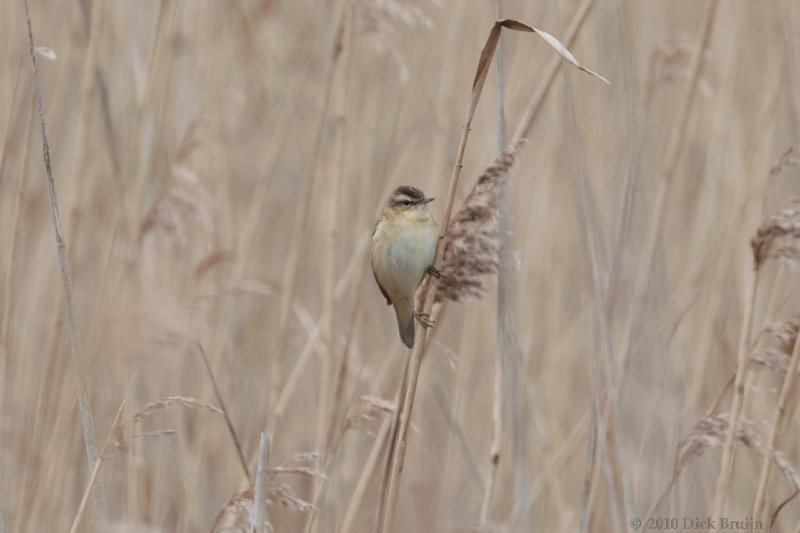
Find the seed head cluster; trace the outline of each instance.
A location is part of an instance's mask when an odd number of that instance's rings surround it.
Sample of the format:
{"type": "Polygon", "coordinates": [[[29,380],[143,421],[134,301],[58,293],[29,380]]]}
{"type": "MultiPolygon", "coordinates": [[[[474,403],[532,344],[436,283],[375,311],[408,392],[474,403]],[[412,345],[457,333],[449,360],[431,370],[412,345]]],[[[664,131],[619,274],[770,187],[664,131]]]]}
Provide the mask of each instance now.
{"type": "Polygon", "coordinates": [[[445,276],[439,283],[436,295],[436,301],[450,300],[459,301],[469,297],[479,298],[484,292],[484,276],[496,273],[498,268],[498,252],[500,243],[497,220],[498,212],[498,189],[503,180],[507,180],[516,159],[521,142],[504,151],[480,176],[452,221],[447,236],[441,270],[445,276]]]}
{"type": "Polygon", "coordinates": [[[764,220],[751,241],[754,258],[754,266],[757,271],[769,258],[782,258],[794,263],[800,259],[800,198],[796,198],[786,208],[764,220]]]}

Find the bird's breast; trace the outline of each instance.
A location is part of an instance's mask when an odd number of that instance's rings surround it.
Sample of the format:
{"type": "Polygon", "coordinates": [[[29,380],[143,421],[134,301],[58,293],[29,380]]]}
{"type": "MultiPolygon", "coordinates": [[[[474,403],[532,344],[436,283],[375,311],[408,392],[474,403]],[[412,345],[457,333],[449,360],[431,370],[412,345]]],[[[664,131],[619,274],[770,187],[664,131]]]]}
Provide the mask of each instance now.
{"type": "Polygon", "coordinates": [[[373,240],[372,261],[376,276],[381,284],[391,296],[401,296],[412,297],[426,271],[434,262],[438,235],[437,227],[431,222],[410,221],[397,218],[383,221],[377,229],[373,240]]]}

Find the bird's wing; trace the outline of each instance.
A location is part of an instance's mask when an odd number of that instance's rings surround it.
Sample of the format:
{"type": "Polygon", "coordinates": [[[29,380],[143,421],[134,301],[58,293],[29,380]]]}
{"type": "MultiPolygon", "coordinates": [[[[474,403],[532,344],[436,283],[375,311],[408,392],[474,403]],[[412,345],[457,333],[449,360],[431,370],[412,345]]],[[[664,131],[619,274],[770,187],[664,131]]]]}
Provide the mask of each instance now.
{"type": "Polygon", "coordinates": [[[385,298],[386,299],[387,305],[392,305],[392,303],[388,293],[387,292],[381,284],[377,277],[373,269],[373,274],[376,282],[381,292],[385,298]]]}
{"type": "Polygon", "coordinates": [[[384,219],[384,215],[380,214],[377,219],[373,228],[373,231],[371,235],[371,239],[374,239],[379,226],[384,219]]]}
{"type": "MultiPolygon", "coordinates": [[[[388,293],[381,284],[377,277],[373,267],[373,274],[376,282],[381,292],[385,298],[388,305],[392,305],[392,303],[388,293]]],[[[372,234],[372,239],[374,239],[379,226],[384,219],[384,216],[381,214],[376,221],[372,234]]]]}

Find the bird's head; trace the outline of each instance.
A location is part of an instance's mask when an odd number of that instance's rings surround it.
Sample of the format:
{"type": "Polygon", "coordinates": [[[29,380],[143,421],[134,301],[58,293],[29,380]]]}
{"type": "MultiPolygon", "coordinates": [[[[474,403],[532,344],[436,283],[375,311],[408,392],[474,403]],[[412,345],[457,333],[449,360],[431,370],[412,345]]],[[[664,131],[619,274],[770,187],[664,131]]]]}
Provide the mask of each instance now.
{"type": "Polygon", "coordinates": [[[396,215],[404,214],[411,215],[409,214],[428,215],[428,210],[427,205],[435,199],[433,198],[426,198],[424,193],[420,189],[410,186],[404,185],[396,188],[389,197],[386,204],[385,209],[396,215]]]}

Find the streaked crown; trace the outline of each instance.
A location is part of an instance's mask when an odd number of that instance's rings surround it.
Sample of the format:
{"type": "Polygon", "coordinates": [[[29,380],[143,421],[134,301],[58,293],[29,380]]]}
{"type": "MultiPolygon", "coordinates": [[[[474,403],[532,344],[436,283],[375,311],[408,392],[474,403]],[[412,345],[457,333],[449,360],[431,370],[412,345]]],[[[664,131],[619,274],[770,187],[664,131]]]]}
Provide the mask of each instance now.
{"type": "Polygon", "coordinates": [[[420,189],[410,186],[404,185],[396,188],[390,196],[388,200],[388,204],[390,207],[399,208],[408,207],[420,204],[427,203],[428,200],[420,189]]]}

